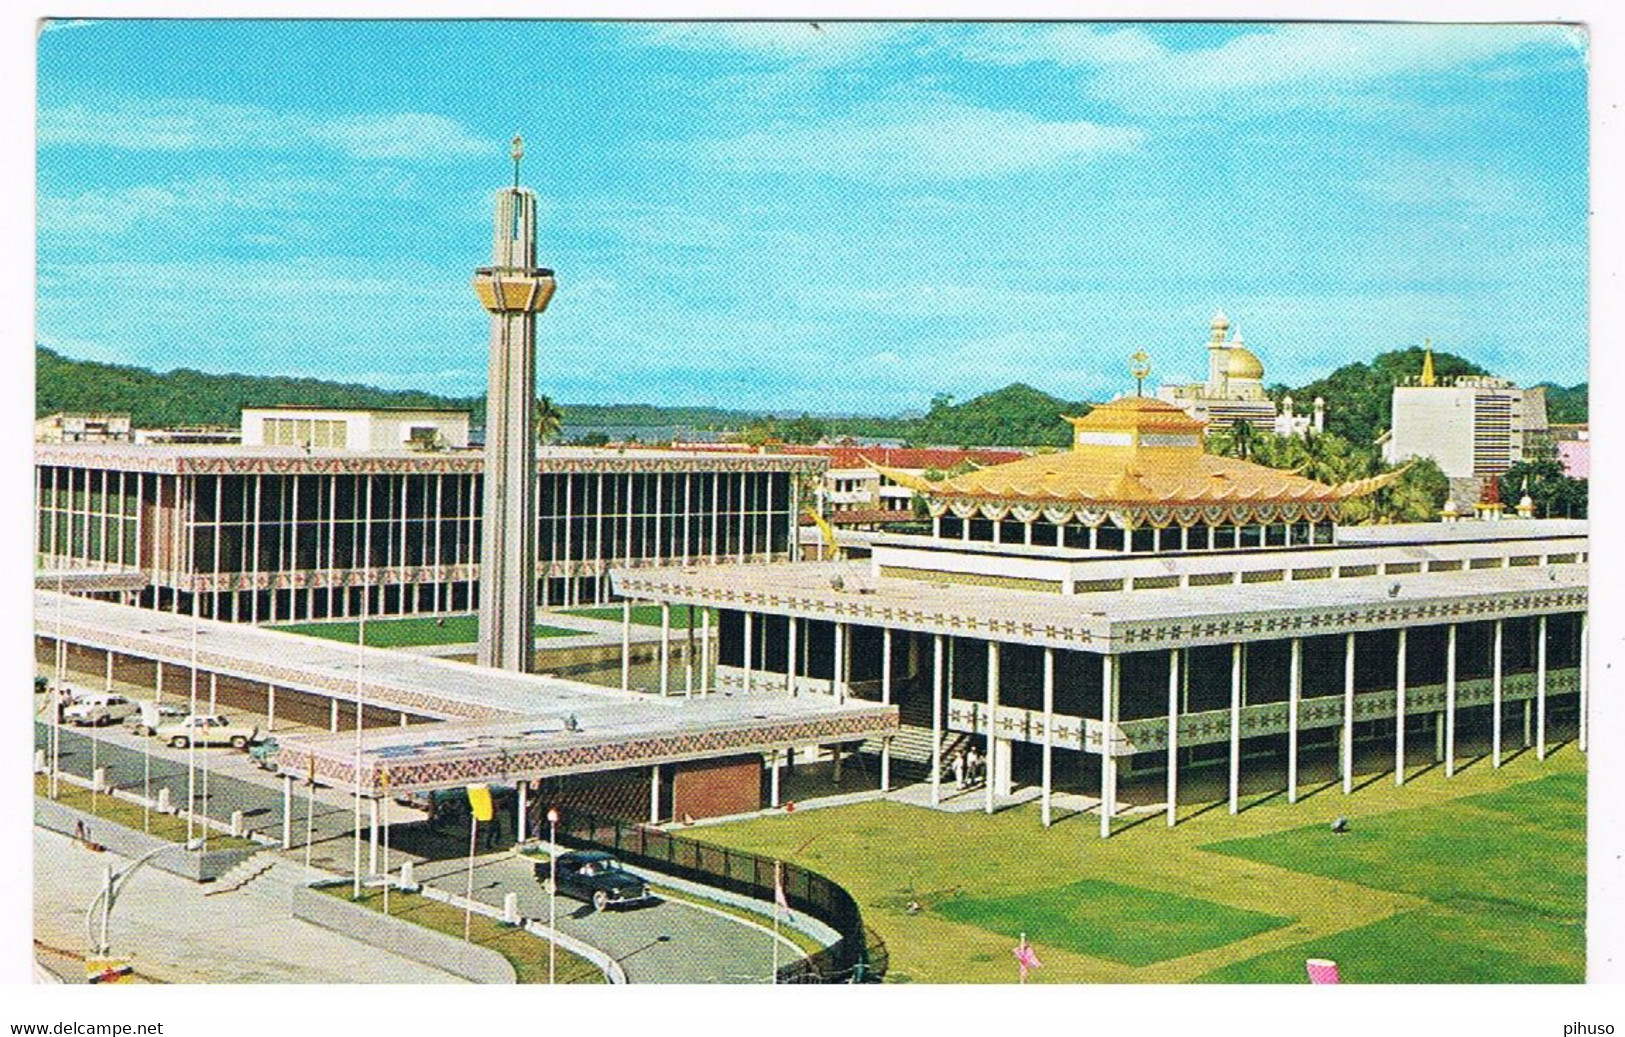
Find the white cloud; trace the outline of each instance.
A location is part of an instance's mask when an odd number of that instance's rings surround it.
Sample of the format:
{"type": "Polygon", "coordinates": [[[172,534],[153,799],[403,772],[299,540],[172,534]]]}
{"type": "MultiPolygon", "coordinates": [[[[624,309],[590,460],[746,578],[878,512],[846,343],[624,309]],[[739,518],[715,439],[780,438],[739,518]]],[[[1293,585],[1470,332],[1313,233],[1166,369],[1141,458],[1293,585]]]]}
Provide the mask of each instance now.
{"type": "Polygon", "coordinates": [[[479,139],[455,121],[439,115],[409,112],[323,118],[300,112],[281,112],[255,106],[221,104],[208,100],[172,98],[140,101],[121,100],[100,104],[77,104],[41,109],[37,126],[40,146],[65,145],[98,146],[135,151],[290,150],[320,145],[358,159],[439,160],[480,153],[505,154],[500,144],[479,139]]]}
{"type": "Polygon", "coordinates": [[[1371,175],[1353,183],[1356,189],[1382,204],[1446,208],[1467,215],[1506,214],[1518,211],[1531,213],[1544,207],[1542,195],[1499,171],[1462,161],[1424,158],[1389,158],[1371,175]]]}
{"type": "Polygon", "coordinates": [[[872,106],[834,121],[817,124],[782,124],[731,138],[702,143],[697,154],[701,162],[743,171],[808,172],[901,183],[927,179],[966,180],[997,177],[1071,160],[1082,160],[1136,150],[1144,137],[1139,130],[1084,121],[1045,121],[1025,112],[979,108],[939,98],[918,104],[890,103],[872,106]]]}
{"type": "Polygon", "coordinates": [[[907,25],[879,23],[786,21],[778,22],[696,22],[635,25],[628,27],[635,41],[647,46],[701,52],[735,52],[775,60],[790,60],[822,65],[838,64],[867,56],[915,30],[907,25]]]}
{"type": "Polygon", "coordinates": [[[1258,100],[1273,109],[1304,103],[1324,104],[1338,91],[1358,90],[1396,78],[1467,70],[1494,75],[1505,60],[1537,51],[1569,57],[1584,53],[1584,36],[1570,27],[1543,25],[1382,25],[1292,24],[1246,32],[1212,48],[1173,49],[1144,29],[1069,25],[985,30],[960,47],[961,56],[970,61],[1004,65],[1044,63],[1089,70],[1088,91],[1135,109],[1210,110],[1234,104],[1239,95],[1258,100]],[[1300,86],[1314,89],[1301,95],[1293,91],[1300,86]]]}

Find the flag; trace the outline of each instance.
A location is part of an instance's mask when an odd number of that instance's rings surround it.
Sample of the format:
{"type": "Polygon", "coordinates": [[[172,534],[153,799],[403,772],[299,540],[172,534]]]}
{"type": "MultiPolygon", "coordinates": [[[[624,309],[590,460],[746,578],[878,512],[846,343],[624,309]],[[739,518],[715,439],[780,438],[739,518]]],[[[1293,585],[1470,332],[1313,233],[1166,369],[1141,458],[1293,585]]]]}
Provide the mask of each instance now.
{"type": "Polygon", "coordinates": [[[784,890],[782,878],[782,862],[775,861],[774,897],[776,907],[783,912],[786,921],[793,921],[793,916],[784,890]]]}
{"type": "Polygon", "coordinates": [[[494,815],[492,800],[489,788],[485,784],[467,785],[467,794],[471,810],[476,821],[485,822],[491,821],[494,815]]]}
{"type": "Polygon", "coordinates": [[[1312,984],[1338,984],[1340,980],[1337,962],[1326,959],[1307,959],[1306,966],[1309,979],[1312,984]]]}
{"type": "Polygon", "coordinates": [[[1025,981],[1030,970],[1042,967],[1042,962],[1038,959],[1034,950],[1023,932],[1019,943],[1013,950],[1020,972],[1021,982],[1025,981]]]}

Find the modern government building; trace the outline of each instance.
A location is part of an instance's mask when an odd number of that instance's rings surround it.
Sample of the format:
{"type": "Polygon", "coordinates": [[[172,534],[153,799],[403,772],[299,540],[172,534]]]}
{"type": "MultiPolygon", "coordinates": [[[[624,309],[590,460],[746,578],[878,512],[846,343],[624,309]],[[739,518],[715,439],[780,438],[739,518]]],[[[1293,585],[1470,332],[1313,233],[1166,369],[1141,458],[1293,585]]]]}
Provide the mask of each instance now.
{"type": "Polygon", "coordinates": [[[1237,812],[1243,788],[1274,787],[1296,800],[1311,765],[1350,792],[1355,774],[1390,769],[1401,783],[1412,765],[1440,765],[1449,776],[1473,753],[1499,763],[1525,747],[1542,757],[1560,739],[1586,744],[1588,539],[1585,521],[1519,519],[1344,527],[1337,522],[1342,501],[1381,490],[1394,474],[1336,487],[1205,451],[1202,423],[1169,402],[1131,396],[1099,407],[1074,423],[1074,447],[933,482],[893,470],[887,474],[927,497],[934,523],[932,535],[879,535],[868,558],[765,566],[659,567],[612,572],[615,592],[631,598],[712,608],[720,612],[717,685],[727,691],[897,705],[903,727],[879,746],[881,785],[888,788],[893,757],[910,753],[922,768],[933,806],[963,795],[946,786],[950,759],[968,749],[984,755],[989,779],[977,794],[989,812],[1036,788],[1046,825],[1062,792],[1098,811],[1102,837],[1124,810],[1123,790],[1175,820],[1182,779],[1198,784],[1237,812]]]}

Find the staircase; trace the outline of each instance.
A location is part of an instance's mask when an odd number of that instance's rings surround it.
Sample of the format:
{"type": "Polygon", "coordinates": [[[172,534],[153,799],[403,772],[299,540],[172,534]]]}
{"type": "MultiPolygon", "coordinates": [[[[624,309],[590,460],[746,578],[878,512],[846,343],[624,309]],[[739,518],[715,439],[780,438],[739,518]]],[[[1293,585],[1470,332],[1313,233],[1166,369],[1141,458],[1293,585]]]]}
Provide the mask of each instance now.
{"type": "MultiPolygon", "coordinates": [[[[930,780],[933,757],[931,728],[903,723],[891,740],[891,772],[894,785],[930,780]]],[[[952,758],[953,754],[965,745],[971,736],[965,733],[945,731],[942,757],[945,762],[952,758]]],[[[873,756],[878,759],[882,750],[883,738],[871,737],[858,746],[858,753],[873,756]]]]}

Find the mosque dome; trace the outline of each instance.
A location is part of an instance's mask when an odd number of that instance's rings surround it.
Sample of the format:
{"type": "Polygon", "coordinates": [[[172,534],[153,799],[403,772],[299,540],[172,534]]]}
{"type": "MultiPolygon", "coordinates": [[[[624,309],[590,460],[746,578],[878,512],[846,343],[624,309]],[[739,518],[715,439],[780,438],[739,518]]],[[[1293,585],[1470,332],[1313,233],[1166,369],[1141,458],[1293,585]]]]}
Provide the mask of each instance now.
{"type": "Polygon", "coordinates": [[[1230,348],[1226,366],[1226,375],[1229,379],[1248,380],[1262,380],[1264,373],[1262,362],[1251,351],[1240,345],[1235,345],[1230,348]]]}

